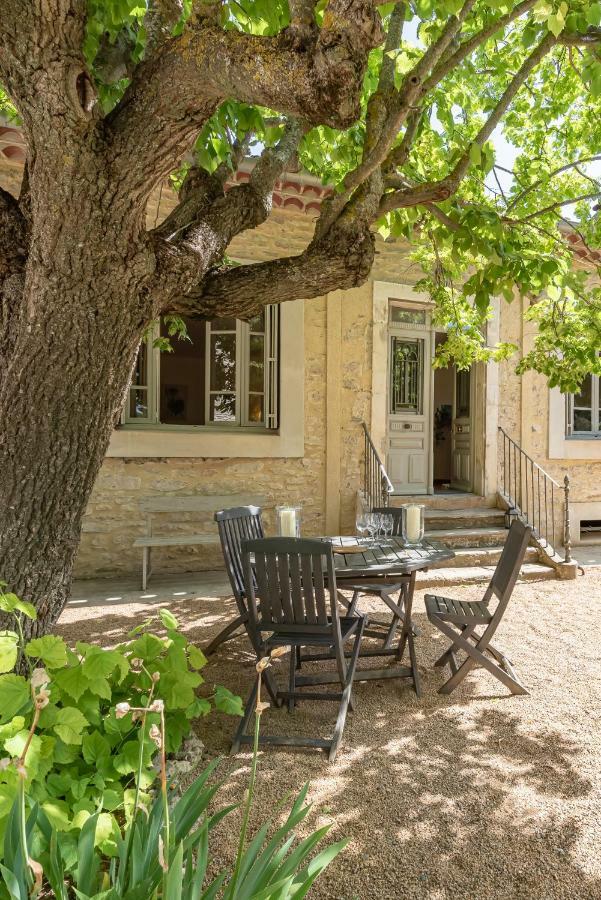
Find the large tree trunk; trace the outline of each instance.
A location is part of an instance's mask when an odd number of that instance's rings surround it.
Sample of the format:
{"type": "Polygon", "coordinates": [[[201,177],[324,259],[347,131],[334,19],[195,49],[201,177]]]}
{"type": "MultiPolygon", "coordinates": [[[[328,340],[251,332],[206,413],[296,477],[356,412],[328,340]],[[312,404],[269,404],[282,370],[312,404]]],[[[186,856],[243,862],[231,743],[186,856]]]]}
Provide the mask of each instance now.
{"type": "Polygon", "coordinates": [[[114,209],[109,217],[100,213],[107,205],[95,199],[96,214],[87,216],[84,191],[62,214],[59,226],[45,215],[33,236],[25,287],[12,309],[10,327],[6,332],[0,386],[0,577],[17,593],[37,606],[38,618],[30,633],[43,633],[53,626],[67,601],[84,512],[127,387],[140,338],[148,318],[148,301],[140,299],[140,273],[148,263],[145,247],[132,240],[124,245],[121,219],[114,209]]]}

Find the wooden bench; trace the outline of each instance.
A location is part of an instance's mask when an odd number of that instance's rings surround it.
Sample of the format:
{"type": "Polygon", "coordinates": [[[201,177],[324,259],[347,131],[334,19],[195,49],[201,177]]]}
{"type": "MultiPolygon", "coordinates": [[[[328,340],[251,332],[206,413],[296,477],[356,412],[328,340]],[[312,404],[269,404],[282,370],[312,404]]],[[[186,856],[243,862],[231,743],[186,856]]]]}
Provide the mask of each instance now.
{"type": "Polygon", "coordinates": [[[263,505],[264,498],[235,495],[197,495],[193,496],[175,496],[147,498],[140,503],[140,509],[146,516],[146,534],[133,542],[134,548],[142,548],[142,571],[141,588],[145,591],[151,574],[151,560],[152,548],[207,545],[219,545],[219,538],[213,520],[213,513],[220,509],[243,505],[263,505]],[[213,534],[195,533],[156,534],[154,528],[157,516],[168,514],[172,516],[192,513],[209,514],[213,534]]]}

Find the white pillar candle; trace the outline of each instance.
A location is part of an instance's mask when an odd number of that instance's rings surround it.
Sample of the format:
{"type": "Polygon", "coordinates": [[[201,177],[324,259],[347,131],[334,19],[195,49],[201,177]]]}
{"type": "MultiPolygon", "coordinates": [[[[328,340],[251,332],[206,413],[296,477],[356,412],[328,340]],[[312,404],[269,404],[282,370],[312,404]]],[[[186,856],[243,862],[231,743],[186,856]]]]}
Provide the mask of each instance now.
{"type": "Polygon", "coordinates": [[[293,509],[283,509],[280,514],[280,527],[282,536],[296,537],[296,511],[293,509]]]}
{"type": "Polygon", "coordinates": [[[406,510],[406,536],[409,543],[418,543],[421,538],[421,508],[416,505],[414,506],[408,506],[406,510]]]}

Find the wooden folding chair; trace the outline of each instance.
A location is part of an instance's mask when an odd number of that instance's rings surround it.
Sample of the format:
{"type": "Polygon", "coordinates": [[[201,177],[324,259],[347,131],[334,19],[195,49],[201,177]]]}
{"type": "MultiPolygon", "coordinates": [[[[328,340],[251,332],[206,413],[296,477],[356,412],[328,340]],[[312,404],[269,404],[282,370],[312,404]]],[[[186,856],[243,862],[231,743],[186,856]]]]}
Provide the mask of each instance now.
{"type": "Polygon", "coordinates": [[[238,609],[238,615],[222,629],[203,651],[207,656],[213,653],[222,643],[237,636],[238,630],[247,624],[248,620],[241,548],[241,541],[251,539],[261,539],[264,535],[260,508],[255,506],[244,506],[217,511],[214,515],[214,519],[217,523],[221,545],[227,573],[238,609]]]}
{"type": "MultiPolygon", "coordinates": [[[[338,609],[335,572],[331,544],[322,541],[282,537],[242,542],[246,593],[249,613],[248,628],[259,659],[268,655],[276,646],[290,646],[289,674],[287,690],[277,690],[277,699],[286,701],[290,712],[298,700],[339,701],[338,713],[333,736],[327,739],[292,736],[259,735],[261,744],[322,748],[328,751],[330,760],[334,759],[342,736],[351,699],[352,685],[366,620],[361,614],[340,617],[338,609]],[[296,671],[296,656],[299,649],[307,646],[333,648],[337,672],[299,676],[296,671]],[[320,691],[310,690],[316,686],[338,684],[340,690],[320,691]],[[345,658],[344,643],[353,638],[351,657],[345,658]]],[[[255,677],[245,711],[232,744],[232,753],[237,753],[241,743],[252,743],[253,737],[246,732],[256,704],[257,686],[255,677]]]]}
{"type": "Polygon", "coordinates": [[[470,602],[429,594],[424,597],[427,615],[432,624],[452,641],[451,645],[436,662],[435,666],[450,665],[452,675],[438,691],[443,694],[450,694],[474,667],[479,665],[488,670],[515,695],[524,695],[529,693],[519,680],[511,663],[503,653],[492,645],[491,641],[503,617],[515,585],[532,533],[531,527],[516,519],[512,523],[500,558],[482,601],[470,602]],[[459,666],[455,653],[463,650],[468,656],[459,666]],[[490,611],[489,604],[494,596],[498,601],[494,614],[490,611]],[[480,626],[484,631],[478,633],[480,626]]]}

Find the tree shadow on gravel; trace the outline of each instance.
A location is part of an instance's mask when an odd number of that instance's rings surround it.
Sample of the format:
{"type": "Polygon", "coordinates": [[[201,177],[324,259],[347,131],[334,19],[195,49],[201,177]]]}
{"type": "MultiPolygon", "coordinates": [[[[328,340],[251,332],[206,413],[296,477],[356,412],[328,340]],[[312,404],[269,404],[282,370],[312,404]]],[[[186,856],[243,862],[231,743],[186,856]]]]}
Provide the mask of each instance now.
{"type": "MultiPolygon", "coordinates": [[[[317,809],[309,827],[331,822],[333,837],[351,836],[351,844],[318,881],[310,896],[342,900],[381,898],[450,900],[600,900],[601,879],[580,869],[584,846],[594,846],[597,817],[592,784],[586,774],[601,769],[584,765],[579,727],[585,728],[586,709],[574,708],[570,737],[564,733],[562,713],[548,706],[544,691],[534,691],[532,697],[508,698],[491,678],[472,676],[450,698],[436,694],[445,675],[429,666],[441,650],[440,639],[421,614],[419,647],[424,695],[418,699],[409,686],[395,681],[358,683],[355,690],[356,711],[349,715],[341,749],[334,766],[320,753],[271,749],[261,754],[253,825],[266,818],[286,794],[297,792],[308,779],[317,809]]],[[[224,756],[219,777],[230,776],[220,793],[220,803],[239,801],[248,779],[249,753],[227,757],[236,720],[214,713],[197,727],[206,748],[194,771],[216,756],[224,756]]],[[[206,688],[220,682],[245,697],[254,676],[254,658],[245,635],[222,646],[205,667],[206,688]]],[[[211,638],[236,612],[233,600],[171,601],[170,605],[190,639],[202,644],[211,638]]],[[[305,702],[291,716],[287,711],[269,709],[262,718],[265,730],[315,735],[332,733],[336,705],[305,702]]],[[[149,611],[139,609],[62,623],[58,630],[67,638],[115,643],[149,611]]],[[[224,819],[212,839],[212,865],[216,871],[235,856],[236,822],[224,819]]],[[[534,668],[538,663],[519,648],[515,659],[534,668]]],[[[280,677],[285,678],[286,659],[282,660],[280,677]]]]}

